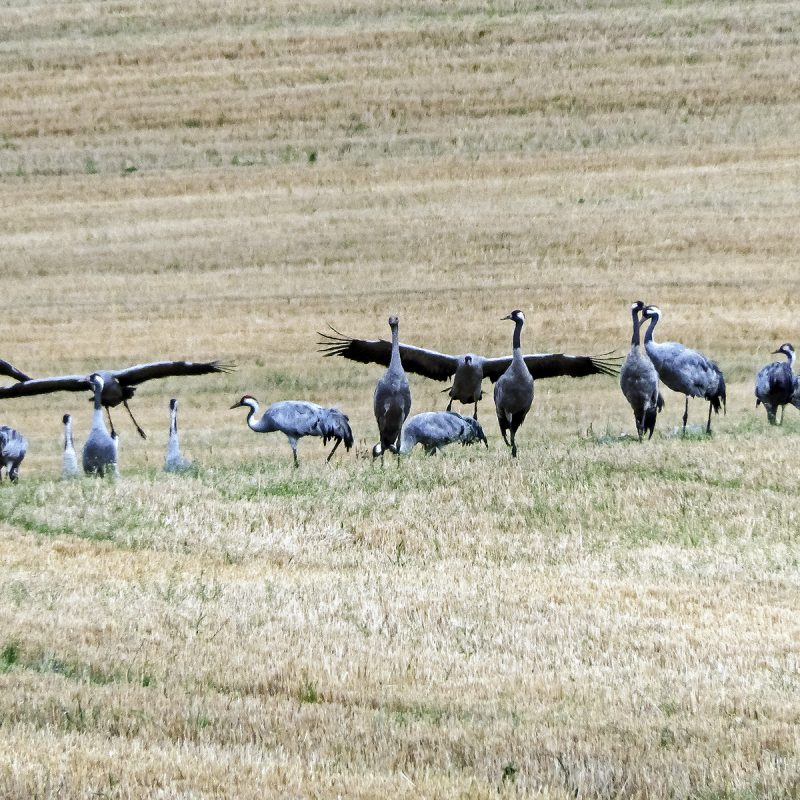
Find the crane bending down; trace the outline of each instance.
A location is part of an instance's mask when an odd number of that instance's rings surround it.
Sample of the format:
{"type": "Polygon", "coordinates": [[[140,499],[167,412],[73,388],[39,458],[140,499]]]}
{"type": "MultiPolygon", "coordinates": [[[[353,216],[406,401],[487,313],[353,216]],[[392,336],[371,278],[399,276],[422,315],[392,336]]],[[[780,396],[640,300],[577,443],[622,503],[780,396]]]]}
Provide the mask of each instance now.
{"type": "MultiPolygon", "coordinates": [[[[446,390],[451,398],[446,410],[451,410],[453,400],[466,404],[474,404],[473,416],[477,419],[477,404],[482,396],[482,382],[485,377],[495,383],[511,364],[512,356],[488,358],[475,354],[452,355],[399,342],[399,353],[403,369],[437,381],[453,380],[452,386],[446,390]]],[[[617,376],[622,358],[609,353],[593,356],[545,353],[523,355],[524,362],[534,380],[561,376],[582,377],[597,374],[617,376]]],[[[388,366],[391,360],[392,344],[382,339],[372,340],[350,338],[331,327],[332,334],[318,332],[320,351],[325,357],[336,356],[363,363],[375,363],[388,366]]]]}
{"type": "Polygon", "coordinates": [[[426,454],[433,455],[449,444],[461,441],[462,447],[481,441],[488,447],[488,443],[483,430],[478,421],[451,411],[443,412],[425,412],[410,417],[403,427],[400,438],[399,454],[406,455],[418,444],[422,445],[426,454]]]}
{"type": "Polygon", "coordinates": [[[6,468],[6,474],[10,481],[16,483],[19,476],[19,468],[27,452],[28,444],[24,436],[10,426],[2,425],[0,429],[0,481],[2,477],[2,469],[6,468]]]}
{"type": "Polygon", "coordinates": [[[635,422],[638,438],[641,443],[645,431],[649,433],[648,439],[652,438],[656,422],[657,413],[663,408],[663,399],[658,388],[658,374],[649,356],[642,350],[640,342],[640,320],[639,315],[645,308],[644,302],[638,299],[631,306],[633,328],[631,349],[622,367],[620,374],[620,387],[634,412],[635,422]]]}
{"type": "MultiPolygon", "coordinates": [[[[122,403],[128,412],[140,436],[146,439],[146,434],[135,420],[127,402],[132,399],[138,385],[146,381],[176,376],[188,376],[212,373],[226,373],[235,370],[235,365],[222,363],[218,361],[206,362],[163,361],[141,364],[118,370],[98,370],[91,374],[99,375],[103,381],[101,403],[105,407],[112,433],[114,428],[109,409],[122,403]]],[[[0,387],[0,400],[63,391],[79,391],[92,390],[90,375],[68,375],[26,380],[10,386],[0,387]]]]}
{"type": "Polygon", "coordinates": [[[17,381],[22,382],[30,380],[29,376],[22,372],[7,361],[0,359],[0,375],[4,375],[12,378],[17,381]]]}
{"type": "Polygon", "coordinates": [[[684,435],[688,418],[688,409],[689,397],[701,397],[710,402],[706,432],[711,433],[711,412],[719,413],[721,407],[725,412],[726,396],[726,388],[723,375],[717,364],[703,354],[675,342],[656,343],[653,339],[654,330],[661,316],[660,308],[649,304],[643,311],[643,318],[651,320],[645,335],[645,348],[658,373],[660,378],[667,387],[686,396],[683,424],[684,435]]]}
{"type": "Polygon", "coordinates": [[[397,452],[397,447],[402,427],[410,411],[412,401],[409,383],[402,364],[399,349],[399,318],[393,314],[388,320],[392,335],[389,364],[386,371],[376,384],[373,400],[374,413],[379,430],[380,441],[373,448],[373,458],[380,456],[383,464],[383,456],[385,451],[397,452]]]}
{"type": "Polygon", "coordinates": [[[793,345],[789,343],[784,343],[772,354],[784,354],[788,360],[784,362],[774,362],[763,367],[757,374],[755,385],[756,407],[762,402],[767,412],[768,420],[772,425],[777,424],[777,408],[781,408],[781,415],[780,424],[782,424],[785,405],[793,401],[793,396],[796,388],[797,378],[792,371],[795,360],[795,351],[793,345]]]}
{"type": "Polygon", "coordinates": [[[299,466],[297,455],[297,447],[299,439],[306,436],[315,436],[322,437],[324,446],[332,439],[336,442],[327,457],[326,462],[330,460],[340,443],[344,442],[347,451],[351,450],[354,440],[347,416],[336,408],[326,408],[307,401],[279,401],[270,405],[259,419],[254,419],[259,409],[259,404],[253,396],[246,394],[230,408],[248,407],[247,423],[252,431],[266,433],[278,431],[283,432],[287,437],[293,452],[294,466],[299,466]]]}

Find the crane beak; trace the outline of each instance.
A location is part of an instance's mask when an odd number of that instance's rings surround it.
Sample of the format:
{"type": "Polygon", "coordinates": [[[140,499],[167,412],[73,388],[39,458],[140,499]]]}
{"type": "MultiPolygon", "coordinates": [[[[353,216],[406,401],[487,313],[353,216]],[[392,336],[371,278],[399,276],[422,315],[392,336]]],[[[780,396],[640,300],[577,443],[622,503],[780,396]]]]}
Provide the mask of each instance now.
{"type": "Polygon", "coordinates": [[[230,407],[230,410],[240,407],[244,405],[240,400],[239,402],[238,402],[230,407]]]}
{"type": "Polygon", "coordinates": [[[501,318],[501,321],[508,320],[512,319],[511,315],[506,315],[505,317],[501,318]]]}

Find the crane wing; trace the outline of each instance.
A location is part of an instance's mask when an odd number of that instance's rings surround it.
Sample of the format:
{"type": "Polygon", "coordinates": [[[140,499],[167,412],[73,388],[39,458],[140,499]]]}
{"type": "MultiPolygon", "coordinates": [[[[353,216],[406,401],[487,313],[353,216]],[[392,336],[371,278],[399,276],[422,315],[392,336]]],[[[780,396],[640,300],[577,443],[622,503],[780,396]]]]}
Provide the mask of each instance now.
{"type": "MultiPolygon", "coordinates": [[[[615,376],[619,374],[622,357],[608,353],[597,356],[580,356],[565,354],[527,354],[523,356],[530,373],[534,379],[541,379],[561,376],[580,377],[597,374],[615,376]]],[[[511,356],[488,359],[482,361],[484,375],[494,383],[505,371],[511,363],[511,356]]]]}
{"type": "Polygon", "coordinates": [[[223,363],[218,361],[206,362],[165,361],[137,365],[119,370],[110,372],[121,385],[136,385],[149,380],[177,376],[188,376],[212,373],[227,373],[235,370],[235,365],[223,363]]]}
{"type": "Polygon", "coordinates": [[[91,386],[86,375],[71,375],[27,380],[10,386],[0,387],[0,399],[4,399],[50,393],[62,391],[79,391],[90,390],[91,386]]]}
{"type": "MultiPolygon", "coordinates": [[[[353,361],[380,364],[388,367],[391,357],[391,343],[382,339],[374,340],[364,340],[348,337],[331,327],[333,334],[317,332],[321,339],[318,343],[324,356],[328,357],[337,355],[353,361]]],[[[435,380],[445,381],[456,372],[459,362],[459,357],[400,343],[399,348],[403,369],[435,380]]]]}
{"type": "Polygon", "coordinates": [[[0,359],[0,375],[5,375],[12,378],[17,381],[29,381],[30,378],[7,361],[0,359]]]}

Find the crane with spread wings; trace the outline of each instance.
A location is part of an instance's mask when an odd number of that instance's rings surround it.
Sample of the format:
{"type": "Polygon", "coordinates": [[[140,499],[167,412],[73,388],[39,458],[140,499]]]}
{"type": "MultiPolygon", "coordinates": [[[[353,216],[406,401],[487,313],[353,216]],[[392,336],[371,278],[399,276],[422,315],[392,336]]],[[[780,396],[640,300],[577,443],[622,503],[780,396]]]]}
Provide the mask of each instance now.
{"type": "Polygon", "coordinates": [[[84,375],[69,375],[23,380],[11,386],[0,387],[0,400],[64,391],[92,391],[91,375],[99,375],[103,381],[101,401],[106,410],[112,433],[114,428],[109,409],[120,404],[124,405],[141,437],[146,439],[146,434],[136,421],[128,405],[128,401],[132,399],[138,385],[146,381],[176,376],[188,376],[212,373],[226,373],[235,370],[235,365],[222,363],[218,361],[206,362],[162,361],[142,364],[118,370],[96,370],[84,375]]]}
{"type": "MultiPolygon", "coordinates": [[[[447,391],[451,397],[446,410],[451,410],[453,400],[466,404],[474,404],[474,418],[477,419],[477,404],[482,396],[482,380],[488,377],[494,384],[511,364],[512,355],[490,358],[474,354],[452,355],[400,342],[399,347],[402,364],[405,370],[438,381],[454,380],[447,391]]],[[[607,353],[596,356],[549,353],[535,353],[522,356],[534,380],[561,376],[580,377],[598,374],[614,376],[619,374],[622,357],[607,353]]],[[[332,333],[317,333],[321,338],[318,343],[324,356],[340,356],[353,361],[389,366],[391,355],[391,342],[382,339],[372,340],[351,338],[330,326],[332,333]]]]}

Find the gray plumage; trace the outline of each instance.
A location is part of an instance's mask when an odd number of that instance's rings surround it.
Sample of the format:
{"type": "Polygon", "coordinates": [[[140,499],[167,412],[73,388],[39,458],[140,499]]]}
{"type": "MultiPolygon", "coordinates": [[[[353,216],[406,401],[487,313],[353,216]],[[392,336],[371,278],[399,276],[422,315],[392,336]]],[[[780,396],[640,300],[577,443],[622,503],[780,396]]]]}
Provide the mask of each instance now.
{"type": "Polygon", "coordinates": [[[62,470],[62,478],[73,478],[79,476],[79,471],[76,452],[74,446],[72,431],[72,419],[70,414],[65,414],[62,419],[64,427],[64,440],[62,470]]]}
{"type": "MultiPolygon", "coordinates": [[[[489,358],[474,354],[453,355],[399,342],[399,352],[404,370],[438,381],[453,379],[452,385],[444,390],[451,396],[446,410],[451,410],[453,401],[474,405],[473,417],[477,418],[477,404],[482,396],[482,380],[487,378],[494,384],[511,364],[511,355],[489,358]]],[[[578,377],[600,374],[615,376],[619,373],[620,357],[610,355],[588,356],[553,353],[534,353],[522,355],[526,365],[534,380],[563,376],[578,377]]],[[[339,356],[355,362],[389,365],[392,351],[392,343],[382,339],[371,340],[348,337],[331,328],[332,333],[320,333],[320,350],[326,357],[339,356]]]]}
{"type": "Polygon", "coordinates": [[[373,457],[382,456],[386,449],[397,453],[397,445],[403,425],[410,412],[411,404],[411,394],[408,380],[402,365],[399,349],[399,318],[393,315],[388,320],[392,334],[391,357],[388,369],[376,384],[373,401],[374,413],[378,425],[380,441],[373,448],[373,457]]]}
{"type": "Polygon", "coordinates": [[[164,468],[166,472],[185,472],[192,469],[192,463],[182,455],[180,449],[177,424],[177,417],[178,401],[174,398],[170,400],[170,423],[168,444],[164,468]]]}
{"type": "Polygon", "coordinates": [[[336,441],[326,460],[330,460],[340,443],[344,442],[346,449],[350,450],[354,440],[347,416],[336,408],[326,408],[307,401],[279,401],[270,405],[259,419],[253,419],[260,409],[257,401],[252,395],[245,395],[230,408],[249,407],[247,423],[251,430],[264,433],[280,431],[287,436],[293,453],[294,465],[298,467],[297,446],[299,439],[308,436],[322,437],[324,446],[331,440],[336,441]]]}
{"type": "Polygon", "coordinates": [[[774,362],[763,367],[757,374],[755,384],[756,408],[760,404],[764,404],[770,424],[778,424],[777,417],[777,409],[781,408],[781,424],[785,405],[792,402],[796,386],[796,377],[793,371],[795,359],[795,349],[790,343],[784,343],[772,354],[784,354],[788,360],[784,362],[774,362]]]}
{"type": "Polygon", "coordinates": [[[488,443],[482,428],[476,419],[463,416],[455,412],[425,412],[410,417],[406,422],[401,432],[399,454],[408,454],[417,444],[421,444],[427,454],[432,455],[448,444],[459,442],[464,446],[482,441],[488,448],[488,443]]]}
{"type": "Polygon", "coordinates": [[[0,429],[0,480],[2,480],[2,469],[5,468],[7,476],[11,482],[18,482],[19,468],[27,452],[28,444],[24,436],[10,426],[2,425],[0,429]]]}
{"type": "Polygon", "coordinates": [[[92,426],[83,448],[82,455],[82,464],[85,474],[104,477],[107,470],[116,475],[117,445],[107,430],[103,416],[102,395],[104,382],[102,376],[96,372],[88,377],[94,391],[94,406],[92,426]]]}
{"type": "Polygon", "coordinates": [[[521,351],[521,331],[524,324],[524,313],[517,309],[504,318],[515,322],[512,346],[512,359],[510,365],[497,381],[494,388],[494,398],[497,416],[502,436],[506,444],[511,447],[512,457],[517,457],[516,432],[524,421],[533,401],[534,393],[534,381],[527,367],[521,351]],[[506,434],[510,432],[510,441],[506,434]]]}
{"type": "Polygon", "coordinates": [[[637,300],[631,306],[633,329],[630,351],[621,369],[620,376],[620,387],[625,397],[633,409],[637,433],[640,443],[645,432],[649,432],[648,438],[652,438],[655,426],[657,413],[663,404],[658,388],[658,374],[651,360],[641,346],[639,313],[645,309],[644,301],[637,300]]]}
{"type": "MultiPolygon", "coordinates": [[[[217,361],[207,362],[164,361],[140,364],[119,370],[99,370],[94,373],[103,379],[103,389],[102,402],[107,411],[109,424],[113,433],[114,428],[109,409],[123,403],[141,437],[146,439],[146,434],[135,420],[127,402],[132,399],[138,385],[146,381],[175,376],[188,376],[212,373],[226,373],[235,369],[235,365],[223,364],[217,361]]],[[[0,387],[0,400],[63,391],[77,391],[92,390],[88,375],[68,375],[26,380],[11,386],[0,387]]]]}
{"type": "Polygon", "coordinates": [[[683,429],[685,433],[688,416],[688,407],[689,397],[701,397],[709,402],[709,411],[706,432],[711,433],[711,412],[719,413],[720,409],[725,410],[726,398],[726,388],[723,375],[717,364],[703,354],[675,342],[656,343],[653,339],[654,330],[661,316],[660,308],[650,305],[644,309],[643,317],[650,320],[650,324],[645,334],[645,349],[657,371],[661,380],[667,387],[686,396],[683,429]]]}

